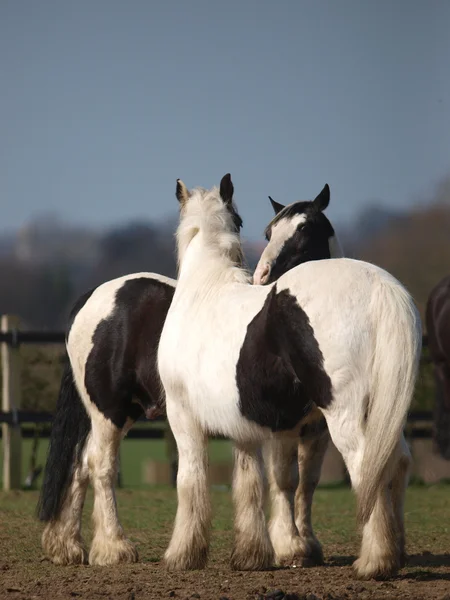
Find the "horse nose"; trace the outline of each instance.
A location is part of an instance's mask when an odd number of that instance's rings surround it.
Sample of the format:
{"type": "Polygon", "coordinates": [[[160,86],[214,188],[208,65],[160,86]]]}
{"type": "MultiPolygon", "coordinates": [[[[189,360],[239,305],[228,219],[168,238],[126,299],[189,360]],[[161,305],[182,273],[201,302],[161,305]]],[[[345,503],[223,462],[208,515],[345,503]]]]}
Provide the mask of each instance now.
{"type": "Polygon", "coordinates": [[[259,285],[264,285],[268,280],[270,273],[270,264],[267,263],[260,266],[258,266],[254,274],[253,279],[253,283],[259,285]]]}

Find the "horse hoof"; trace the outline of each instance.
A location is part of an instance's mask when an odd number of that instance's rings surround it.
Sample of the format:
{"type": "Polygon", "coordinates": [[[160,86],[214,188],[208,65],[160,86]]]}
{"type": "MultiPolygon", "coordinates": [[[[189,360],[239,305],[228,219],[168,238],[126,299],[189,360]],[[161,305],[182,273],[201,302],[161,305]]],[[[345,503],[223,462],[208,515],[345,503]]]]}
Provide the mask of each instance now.
{"type": "Polygon", "coordinates": [[[257,545],[253,548],[248,547],[240,549],[235,546],[232,552],[230,563],[231,569],[237,571],[260,571],[267,570],[273,567],[275,562],[275,557],[273,549],[271,545],[266,547],[263,545],[257,545]]]}
{"type": "Polygon", "coordinates": [[[377,560],[363,560],[360,556],[352,565],[358,579],[366,580],[371,579],[379,579],[383,580],[391,578],[398,572],[399,566],[396,562],[394,565],[391,561],[379,559],[377,560]]]}
{"type": "Polygon", "coordinates": [[[199,570],[205,568],[208,558],[208,548],[206,547],[193,551],[191,548],[190,551],[183,554],[170,552],[170,547],[166,552],[164,558],[164,563],[165,567],[168,571],[187,570],[199,570]]]}
{"type": "Polygon", "coordinates": [[[57,554],[50,557],[53,563],[53,564],[62,566],[88,564],[88,555],[87,551],[85,547],[79,544],[70,544],[72,545],[67,545],[63,552],[57,554]]]}
{"type": "Polygon", "coordinates": [[[293,566],[310,567],[322,565],[324,563],[324,559],[321,545],[316,538],[301,538],[299,535],[294,537],[272,540],[275,551],[275,560],[277,565],[282,566],[293,566]]]}
{"type": "Polygon", "coordinates": [[[70,565],[87,564],[87,551],[81,539],[71,539],[62,533],[58,533],[54,526],[48,525],[45,529],[42,535],[42,547],[45,554],[55,565],[62,566],[70,565]]]}
{"type": "Polygon", "coordinates": [[[135,563],[138,559],[138,553],[134,545],[128,539],[124,538],[119,540],[103,542],[94,539],[89,555],[89,564],[101,566],[106,566],[123,563],[135,563]]]}

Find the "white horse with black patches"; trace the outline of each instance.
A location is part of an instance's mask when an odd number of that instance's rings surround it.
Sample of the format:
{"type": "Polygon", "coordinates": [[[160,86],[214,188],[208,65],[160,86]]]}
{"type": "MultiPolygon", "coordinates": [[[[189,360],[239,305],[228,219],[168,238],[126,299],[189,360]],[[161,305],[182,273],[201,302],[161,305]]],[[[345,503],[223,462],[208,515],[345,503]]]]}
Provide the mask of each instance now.
{"type": "Polygon", "coordinates": [[[330,190],[327,183],[318,196],[312,201],[298,201],[285,207],[268,196],[276,215],[265,229],[265,237],[269,243],[264,250],[257,265],[253,278],[254,283],[259,284],[271,283],[292,268],[307,261],[328,258],[339,258],[344,256],[342,248],[332,225],[323,212],[328,207],[330,199],[330,190]]]}
{"type": "MultiPolygon", "coordinates": [[[[319,565],[323,563],[323,553],[321,545],[314,533],[311,519],[313,495],[319,482],[321,469],[330,436],[323,414],[315,407],[302,423],[299,436],[286,437],[267,442],[265,446],[265,456],[272,503],[272,509],[269,530],[271,540],[274,547],[277,564],[300,564],[304,566],[319,565]]],[[[292,268],[308,261],[329,258],[342,258],[344,254],[334,228],[323,212],[328,207],[330,200],[330,187],[326,184],[314,201],[298,201],[285,206],[269,198],[276,215],[265,229],[265,236],[268,243],[261,256],[253,276],[253,283],[263,285],[271,283],[292,268]]]]}
{"type": "MultiPolygon", "coordinates": [[[[181,181],[177,181],[177,196],[180,203],[180,222],[177,233],[179,276],[175,293],[163,328],[158,349],[158,368],[166,395],[166,410],[179,450],[178,507],[172,538],[164,558],[168,569],[204,568],[208,554],[211,516],[207,485],[207,434],[219,433],[234,440],[237,451],[233,487],[235,506],[235,538],[231,561],[234,569],[264,569],[274,564],[274,549],[267,530],[263,508],[262,443],[269,438],[279,466],[291,462],[285,451],[294,437],[315,407],[324,414],[332,439],[344,458],[358,498],[358,517],[364,526],[361,553],[354,566],[360,577],[390,576],[400,567],[403,544],[403,501],[410,458],[401,433],[413,392],[421,348],[420,318],[409,294],[392,276],[375,266],[355,260],[339,259],[309,262],[292,269],[271,286],[253,286],[241,263],[241,243],[230,175],[221,180],[220,190],[197,188],[189,192],[181,181]]],[[[278,518],[288,522],[292,515],[288,492],[280,485],[278,518]]],[[[298,534],[294,524],[288,534],[295,548],[298,534]]]]}
{"type": "MultiPolygon", "coordinates": [[[[136,561],[138,557],[135,547],[126,537],[120,523],[115,500],[115,484],[120,443],[135,421],[144,414],[150,419],[164,412],[164,400],[156,365],[156,355],[159,338],[174,292],[176,281],[157,274],[144,272],[131,274],[106,282],[81,296],[75,304],[68,322],[66,339],[67,359],[62,378],[38,509],[39,518],[46,523],[42,538],[43,551],[57,565],[85,563],[107,565],[136,561]],[[89,480],[94,488],[94,535],[89,554],[81,534],[82,511],[89,480]]],[[[328,238],[331,226],[326,220],[313,218],[314,211],[308,210],[308,237],[297,247],[291,247],[290,261],[298,262],[329,257],[328,238]]],[[[321,195],[321,204],[328,204],[329,190],[325,188],[321,195]]],[[[302,485],[297,498],[302,499],[302,485]]],[[[312,203],[303,203],[307,209],[312,203]]]]}
{"type": "Polygon", "coordinates": [[[165,411],[156,364],[157,343],[173,294],[176,282],[164,276],[151,273],[135,273],[105,283],[81,296],[71,312],[66,335],[67,359],[62,379],[38,508],[39,518],[46,523],[42,538],[43,550],[53,563],[62,565],[85,563],[105,565],[137,561],[138,555],[133,543],[126,538],[118,517],[115,496],[115,484],[120,443],[135,421],[144,413],[150,420],[165,411]],[[89,555],[81,535],[81,517],[89,480],[94,490],[93,524],[94,533],[89,555]]]}

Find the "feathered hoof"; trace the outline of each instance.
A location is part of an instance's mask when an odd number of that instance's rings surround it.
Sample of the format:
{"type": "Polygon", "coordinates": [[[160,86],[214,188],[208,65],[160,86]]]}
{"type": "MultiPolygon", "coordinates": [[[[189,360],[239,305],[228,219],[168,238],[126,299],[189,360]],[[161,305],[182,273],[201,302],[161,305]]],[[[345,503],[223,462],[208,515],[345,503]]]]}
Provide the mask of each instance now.
{"type": "Polygon", "coordinates": [[[357,578],[362,580],[375,579],[384,580],[389,579],[396,575],[399,569],[399,562],[380,558],[376,559],[364,559],[360,557],[352,564],[355,571],[357,578]]]}
{"type": "Polygon", "coordinates": [[[205,568],[208,560],[208,547],[204,547],[195,549],[191,548],[187,549],[181,553],[172,551],[169,547],[164,556],[164,565],[166,569],[170,571],[185,570],[199,570],[205,568]]]}
{"type": "Polygon", "coordinates": [[[89,562],[91,565],[106,566],[124,563],[135,563],[138,559],[138,553],[133,543],[125,538],[114,540],[103,540],[94,538],[89,555],[89,562]]]}
{"type": "Polygon", "coordinates": [[[275,556],[273,548],[270,542],[265,544],[259,544],[240,546],[235,545],[233,549],[230,561],[231,570],[242,571],[261,571],[273,568],[275,561],[275,556]]]}
{"type": "Polygon", "coordinates": [[[296,536],[286,540],[282,543],[274,544],[275,552],[275,561],[278,566],[292,566],[311,567],[323,565],[324,561],[323,553],[321,545],[316,538],[303,538],[296,536]]]}
{"type": "Polygon", "coordinates": [[[54,564],[62,566],[71,565],[87,564],[88,560],[88,556],[87,551],[81,539],[71,539],[59,531],[50,524],[45,528],[42,537],[42,547],[45,554],[54,564]]]}

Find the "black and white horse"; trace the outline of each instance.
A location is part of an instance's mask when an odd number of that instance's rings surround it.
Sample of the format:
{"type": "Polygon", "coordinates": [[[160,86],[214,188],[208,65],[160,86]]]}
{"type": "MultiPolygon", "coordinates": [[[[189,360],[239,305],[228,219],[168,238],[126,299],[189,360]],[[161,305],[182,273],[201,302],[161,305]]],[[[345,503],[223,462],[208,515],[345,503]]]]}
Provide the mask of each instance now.
{"type": "Polygon", "coordinates": [[[235,537],[231,563],[234,569],[262,569],[272,565],[275,557],[264,514],[261,445],[269,439],[279,483],[277,519],[295,547],[298,536],[293,519],[290,494],[282,485],[300,429],[315,406],[324,414],[332,439],[344,458],[357,495],[359,520],[363,525],[362,549],[354,568],[360,577],[389,576],[400,567],[404,544],[403,503],[410,457],[402,432],[414,387],[421,347],[420,317],[409,294],[391,275],[373,265],[345,258],[307,262],[292,269],[270,286],[251,285],[249,274],[240,266],[242,254],[237,212],[233,202],[233,186],[229,175],[224,176],[219,188],[189,190],[178,180],[177,195],[180,205],[180,221],[177,233],[179,272],[176,290],[163,327],[158,348],[158,370],[165,390],[167,415],[177,443],[179,458],[177,485],[178,507],[171,541],[164,557],[169,569],[192,569],[204,567],[207,560],[211,519],[207,480],[207,434],[221,434],[234,440],[236,449],[233,491],[235,506],[235,537]],[[284,525],[291,520],[290,532],[284,525]]]}
{"type": "MultiPolygon", "coordinates": [[[[315,406],[302,423],[299,437],[285,438],[282,448],[269,442],[265,446],[265,456],[272,503],[272,511],[269,529],[277,564],[319,565],[323,563],[323,553],[321,545],[314,533],[311,518],[313,497],[320,478],[321,469],[330,437],[323,414],[315,406]],[[289,512],[292,505],[295,515],[295,526],[289,512]],[[293,464],[291,474],[288,467],[290,459],[293,464]]],[[[330,186],[326,185],[314,201],[298,201],[285,206],[269,197],[276,216],[265,229],[265,236],[268,243],[259,260],[253,276],[254,284],[271,284],[291,268],[308,261],[330,258],[342,258],[344,254],[333,226],[323,212],[328,207],[330,199],[330,186]]]]}
{"type": "Polygon", "coordinates": [[[333,227],[323,212],[329,206],[330,194],[329,186],[325,185],[323,189],[314,201],[299,201],[287,206],[282,205],[269,197],[276,216],[269,224],[265,231],[265,237],[269,243],[263,252],[255,271],[253,281],[257,284],[265,284],[274,282],[282,275],[292,268],[307,261],[329,258],[343,257],[342,249],[333,227]]]}
{"type": "MultiPolygon", "coordinates": [[[[156,349],[165,318],[174,293],[176,281],[162,276],[150,273],[136,273],[107,282],[79,298],[72,311],[67,328],[67,361],[62,380],[39,505],[39,518],[47,523],[42,538],[43,549],[55,564],[75,564],[88,561],[88,555],[81,536],[81,517],[87,487],[90,479],[95,493],[94,520],[94,537],[89,555],[89,563],[104,565],[137,560],[136,549],[125,537],[118,518],[114,492],[119,444],[134,422],[143,414],[151,418],[164,411],[164,401],[156,365],[156,349]]],[[[325,217],[317,218],[316,210],[322,210],[329,203],[329,189],[327,185],[315,201],[302,204],[308,223],[308,236],[297,246],[290,246],[290,258],[296,265],[305,260],[327,258],[335,244],[331,226],[325,217]]],[[[310,506],[312,497],[308,488],[300,485],[297,505],[310,506]]],[[[305,547],[302,557],[312,553],[310,544],[305,547]]],[[[284,228],[287,243],[293,227],[284,228]]],[[[289,213],[282,219],[287,226],[292,217],[289,213]]],[[[303,436],[312,440],[317,447],[316,437],[303,436]]],[[[293,556],[279,556],[287,561],[293,556]]],[[[297,559],[302,554],[296,548],[297,559]]]]}
{"type": "Polygon", "coordinates": [[[433,362],[437,389],[435,415],[434,440],[438,450],[443,457],[450,461],[450,276],[447,276],[436,285],[431,292],[427,302],[426,311],[426,322],[430,354],[433,362]]]}
{"type": "Polygon", "coordinates": [[[94,489],[94,535],[89,555],[90,564],[106,565],[137,560],[137,553],[133,544],[125,537],[118,518],[114,491],[120,442],[135,421],[144,413],[151,419],[165,411],[159,378],[156,368],[156,354],[159,337],[174,292],[176,281],[159,275],[148,273],[137,273],[107,282],[81,297],[73,308],[68,325],[66,341],[68,360],[63,374],[38,510],[40,519],[47,523],[42,536],[43,549],[55,564],[74,564],[86,562],[88,557],[81,535],[81,516],[89,479],[94,489]]]}

